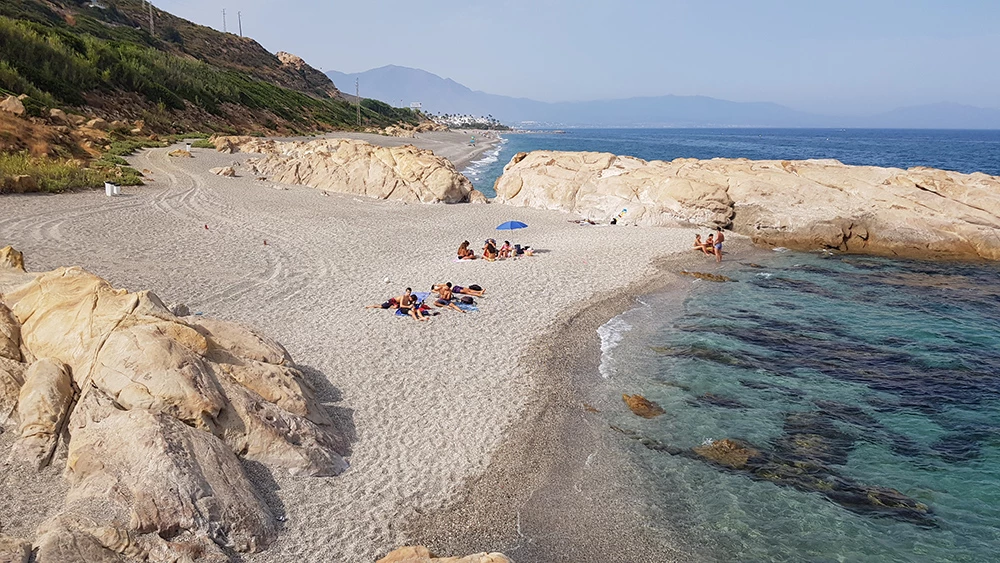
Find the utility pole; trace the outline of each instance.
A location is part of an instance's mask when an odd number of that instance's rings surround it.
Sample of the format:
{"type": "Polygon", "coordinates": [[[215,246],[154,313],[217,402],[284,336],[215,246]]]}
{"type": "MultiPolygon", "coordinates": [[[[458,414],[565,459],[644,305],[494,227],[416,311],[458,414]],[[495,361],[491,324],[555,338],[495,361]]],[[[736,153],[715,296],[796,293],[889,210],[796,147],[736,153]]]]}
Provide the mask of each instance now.
{"type": "Polygon", "coordinates": [[[241,38],[243,37],[242,26],[241,15],[241,11],[238,11],[239,34],[241,38]]]}
{"type": "Polygon", "coordinates": [[[356,79],[356,92],[357,114],[357,124],[360,129],[361,126],[361,101],[359,87],[359,79],[356,79]]]}
{"type": "Polygon", "coordinates": [[[227,31],[226,16],[226,11],[224,8],[222,11],[224,33],[228,32],[227,31]]]}

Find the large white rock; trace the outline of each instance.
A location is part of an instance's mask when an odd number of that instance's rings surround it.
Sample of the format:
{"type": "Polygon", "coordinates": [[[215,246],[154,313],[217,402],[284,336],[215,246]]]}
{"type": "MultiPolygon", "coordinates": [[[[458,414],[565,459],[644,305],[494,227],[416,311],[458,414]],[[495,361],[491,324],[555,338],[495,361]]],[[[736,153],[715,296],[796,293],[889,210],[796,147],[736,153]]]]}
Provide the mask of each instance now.
{"type": "Polygon", "coordinates": [[[497,203],[570,211],[596,221],[608,221],[625,211],[623,222],[647,225],[686,223],[708,226],[728,226],[760,243],[802,249],[830,248],[881,255],[932,258],[1000,259],[1000,178],[979,173],[965,174],[925,168],[902,169],[845,165],[836,161],[753,161],[742,159],[647,161],[604,153],[536,152],[514,156],[496,183],[497,203]]]}
{"type": "Polygon", "coordinates": [[[248,161],[251,171],[279,183],[304,185],[329,191],[361,195],[375,198],[426,203],[459,203],[468,201],[473,188],[471,182],[456,170],[451,162],[428,151],[408,145],[397,147],[381,147],[363,141],[324,139],[306,142],[289,142],[285,143],[246,137],[221,137],[213,140],[218,150],[225,152],[239,151],[264,155],[248,161]]]}

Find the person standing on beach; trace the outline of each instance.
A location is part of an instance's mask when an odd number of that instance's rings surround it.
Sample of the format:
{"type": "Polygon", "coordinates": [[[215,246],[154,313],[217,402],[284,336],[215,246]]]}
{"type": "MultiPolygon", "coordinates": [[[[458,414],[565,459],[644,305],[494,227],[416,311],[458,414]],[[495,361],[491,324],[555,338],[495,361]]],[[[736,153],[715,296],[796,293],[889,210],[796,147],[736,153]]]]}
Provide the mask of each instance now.
{"type": "Polygon", "coordinates": [[[716,234],[714,242],[714,253],[716,257],[717,262],[722,262],[722,248],[725,237],[721,228],[722,227],[717,227],[716,234]]]}

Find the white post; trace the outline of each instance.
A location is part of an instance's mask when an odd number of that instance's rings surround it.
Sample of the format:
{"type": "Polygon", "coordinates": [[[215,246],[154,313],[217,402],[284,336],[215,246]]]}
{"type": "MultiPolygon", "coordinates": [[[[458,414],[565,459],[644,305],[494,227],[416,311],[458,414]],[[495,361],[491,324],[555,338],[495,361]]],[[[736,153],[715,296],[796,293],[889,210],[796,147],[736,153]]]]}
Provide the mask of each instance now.
{"type": "Polygon", "coordinates": [[[105,184],[106,196],[110,197],[114,195],[114,185],[109,182],[105,182],[105,184]]]}
{"type": "Polygon", "coordinates": [[[121,188],[119,185],[113,184],[113,195],[117,196],[122,194],[121,193],[121,188]]]}

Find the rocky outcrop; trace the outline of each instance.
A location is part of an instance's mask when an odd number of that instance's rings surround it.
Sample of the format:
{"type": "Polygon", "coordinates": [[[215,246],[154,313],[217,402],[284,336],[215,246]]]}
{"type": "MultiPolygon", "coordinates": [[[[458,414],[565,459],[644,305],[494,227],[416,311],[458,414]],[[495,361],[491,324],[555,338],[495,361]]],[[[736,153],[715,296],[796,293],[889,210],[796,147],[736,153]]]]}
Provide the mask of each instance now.
{"type": "Polygon", "coordinates": [[[284,143],[251,138],[223,138],[213,140],[219,150],[260,153],[264,156],[246,162],[252,173],[267,177],[278,183],[305,185],[323,190],[410,202],[433,203],[458,203],[468,201],[473,188],[471,182],[457,171],[451,162],[432,153],[409,145],[398,147],[381,147],[363,141],[334,139],[284,143]]]}
{"type": "Polygon", "coordinates": [[[235,169],[231,166],[225,167],[218,167],[210,169],[210,173],[221,176],[226,177],[236,177],[236,173],[235,169]]]}
{"type": "Polygon", "coordinates": [[[379,563],[513,563],[513,561],[500,553],[482,553],[461,557],[450,557],[438,558],[433,556],[428,549],[422,546],[407,546],[395,550],[376,562],[379,563]]]}
{"type": "Polygon", "coordinates": [[[595,221],[607,221],[620,216],[618,222],[645,225],[690,224],[728,227],[762,244],[809,250],[824,248],[888,256],[1000,260],[1000,178],[979,173],[965,174],[925,168],[902,169],[845,165],[833,160],[787,161],[752,161],[744,159],[649,161],[603,153],[567,153],[539,151],[515,156],[496,183],[497,202],[573,212],[595,221]]]}
{"type": "Polygon", "coordinates": [[[169,152],[168,155],[169,157],[182,158],[193,158],[193,155],[189,151],[182,149],[177,149],[169,152]]]}
{"type": "Polygon", "coordinates": [[[12,538],[5,536],[0,536],[0,563],[28,563],[31,552],[31,544],[23,540],[12,538]]]}
{"type": "Polygon", "coordinates": [[[2,101],[0,101],[0,110],[18,116],[24,115],[25,111],[25,107],[20,99],[14,96],[8,96],[2,101]]]}
{"type": "Polygon", "coordinates": [[[275,519],[242,469],[241,458],[260,462],[272,469],[302,475],[335,475],[346,469],[347,442],[315,399],[313,392],[285,349],[276,342],[234,323],[198,317],[177,318],[151,293],[116,290],[105,281],[76,267],[41,273],[24,273],[19,253],[7,247],[0,254],[0,318],[0,424],[17,423],[20,433],[10,457],[37,466],[64,458],[70,487],[63,509],[38,528],[37,562],[88,561],[120,561],[120,556],[151,561],[228,561],[227,551],[250,552],[265,548],[275,537],[275,519]]]}

